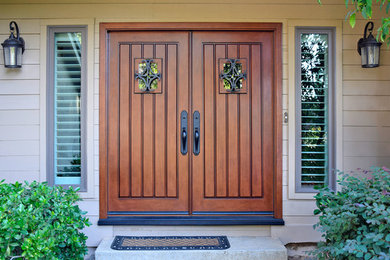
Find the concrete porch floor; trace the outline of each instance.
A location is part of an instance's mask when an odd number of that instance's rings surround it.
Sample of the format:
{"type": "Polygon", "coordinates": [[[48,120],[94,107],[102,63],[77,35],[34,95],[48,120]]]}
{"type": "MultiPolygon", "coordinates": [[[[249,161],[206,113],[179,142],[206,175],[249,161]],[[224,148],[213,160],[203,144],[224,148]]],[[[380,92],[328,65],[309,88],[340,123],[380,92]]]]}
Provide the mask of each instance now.
{"type": "Polygon", "coordinates": [[[110,248],[113,239],[106,239],[101,242],[95,252],[95,260],[123,260],[127,259],[136,260],[185,260],[235,260],[239,259],[248,260],[283,260],[287,259],[287,250],[279,240],[268,237],[228,237],[231,247],[226,250],[183,250],[161,251],[122,251],[114,250],[110,248]]]}

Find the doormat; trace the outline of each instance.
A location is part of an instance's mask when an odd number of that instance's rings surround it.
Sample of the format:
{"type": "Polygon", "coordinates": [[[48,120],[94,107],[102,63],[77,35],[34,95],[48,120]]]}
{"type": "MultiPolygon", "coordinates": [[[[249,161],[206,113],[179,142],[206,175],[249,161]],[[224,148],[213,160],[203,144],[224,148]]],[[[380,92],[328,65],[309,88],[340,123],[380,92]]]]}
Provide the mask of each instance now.
{"type": "Polygon", "coordinates": [[[229,242],[226,236],[116,236],[112,244],[111,243],[111,248],[115,250],[224,250],[230,248],[229,242]]]}

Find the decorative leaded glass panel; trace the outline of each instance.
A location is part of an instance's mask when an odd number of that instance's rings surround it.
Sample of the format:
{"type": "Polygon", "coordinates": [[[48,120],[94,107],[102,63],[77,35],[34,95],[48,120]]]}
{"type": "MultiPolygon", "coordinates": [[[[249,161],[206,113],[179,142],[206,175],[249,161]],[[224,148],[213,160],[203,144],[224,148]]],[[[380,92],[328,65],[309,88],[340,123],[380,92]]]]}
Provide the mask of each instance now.
{"type": "Polygon", "coordinates": [[[220,93],[246,93],[246,82],[247,76],[246,67],[247,67],[246,63],[246,59],[219,59],[219,68],[220,72],[219,77],[221,79],[220,86],[220,93]]]}
{"type": "Polygon", "coordinates": [[[161,93],[161,83],[162,75],[161,71],[162,67],[162,59],[135,59],[135,86],[136,84],[135,91],[137,93],[161,93]]]}

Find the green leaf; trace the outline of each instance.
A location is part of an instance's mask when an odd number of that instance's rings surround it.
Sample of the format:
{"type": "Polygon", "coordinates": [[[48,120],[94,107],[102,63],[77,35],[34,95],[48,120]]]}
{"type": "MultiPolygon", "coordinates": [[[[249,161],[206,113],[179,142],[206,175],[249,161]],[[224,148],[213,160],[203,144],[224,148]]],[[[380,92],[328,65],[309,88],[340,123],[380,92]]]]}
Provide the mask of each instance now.
{"type": "Polygon", "coordinates": [[[385,239],[386,241],[390,242],[390,233],[388,234],[387,235],[385,239]]]}
{"type": "Polygon", "coordinates": [[[356,23],[356,13],[355,13],[351,14],[351,15],[349,19],[349,22],[351,27],[354,28],[356,23]]]}

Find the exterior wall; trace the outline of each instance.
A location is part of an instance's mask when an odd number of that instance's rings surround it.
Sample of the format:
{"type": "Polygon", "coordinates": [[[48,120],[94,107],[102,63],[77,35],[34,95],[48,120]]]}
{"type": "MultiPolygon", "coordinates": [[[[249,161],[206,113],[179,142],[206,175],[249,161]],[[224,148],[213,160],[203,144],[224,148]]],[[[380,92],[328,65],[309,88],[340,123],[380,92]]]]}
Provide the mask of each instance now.
{"type": "Polygon", "coordinates": [[[23,67],[19,70],[5,69],[2,65],[4,59],[0,59],[0,179],[5,179],[9,182],[28,180],[46,181],[46,25],[81,24],[88,25],[88,108],[87,114],[88,130],[88,192],[83,194],[84,201],[80,203],[82,208],[87,211],[93,226],[85,230],[89,237],[88,246],[97,246],[101,238],[123,233],[137,235],[145,234],[152,235],[161,232],[166,235],[181,234],[217,234],[279,237],[284,243],[317,241],[321,236],[311,228],[317,220],[312,214],[315,204],[309,195],[301,196],[293,191],[294,170],[292,166],[294,145],[293,140],[294,128],[291,117],[294,113],[293,96],[294,78],[294,26],[335,26],[337,30],[337,47],[336,74],[338,78],[337,91],[337,116],[338,131],[337,167],[341,170],[355,169],[359,167],[366,168],[372,165],[390,165],[390,52],[384,45],[381,56],[381,67],[374,69],[362,69],[356,49],[356,45],[363,32],[365,21],[358,19],[356,27],[353,29],[343,20],[346,12],[343,0],[323,0],[323,5],[319,6],[316,0],[242,0],[238,1],[214,0],[195,0],[190,2],[183,0],[84,0],[80,1],[72,0],[55,1],[51,0],[32,1],[22,0],[3,0],[0,6],[0,41],[8,37],[8,24],[12,19],[18,23],[22,36],[26,42],[26,51],[23,57],[23,67]],[[97,226],[99,204],[98,200],[99,142],[98,138],[99,52],[99,22],[283,22],[283,112],[289,112],[290,124],[283,124],[283,214],[286,225],[281,227],[272,226],[194,227],[169,227],[139,226],[129,227],[97,226]]]}

